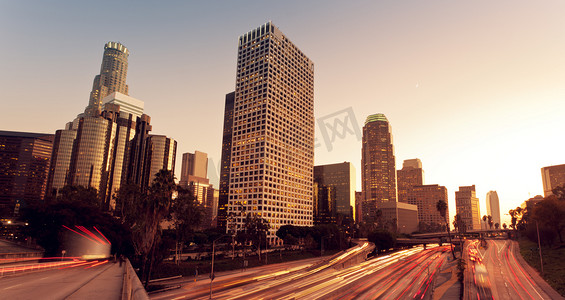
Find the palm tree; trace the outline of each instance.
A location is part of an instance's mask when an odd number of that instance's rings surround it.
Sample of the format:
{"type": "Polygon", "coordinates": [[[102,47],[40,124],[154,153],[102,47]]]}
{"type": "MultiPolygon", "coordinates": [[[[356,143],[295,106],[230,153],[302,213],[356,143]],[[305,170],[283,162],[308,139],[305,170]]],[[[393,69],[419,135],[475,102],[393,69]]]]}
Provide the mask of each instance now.
{"type": "Polygon", "coordinates": [[[453,250],[453,246],[450,233],[449,224],[447,218],[447,210],[448,206],[446,202],[442,200],[439,200],[436,204],[436,208],[437,210],[444,219],[449,240],[451,247],[451,251],[454,259],[455,259],[455,255],[453,250]]]}
{"type": "Polygon", "coordinates": [[[491,230],[492,230],[492,228],[494,224],[493,219],[492,221],[492,217],[493,216],[489,215],[487,217],[488,220],[488,224],[491,230]]]}
{"type": "Polygon", "coordinates": [[[485,229],[487,229],[487,215],[484,215],[482,218],[483,221],[485,225],[485,229]]]}

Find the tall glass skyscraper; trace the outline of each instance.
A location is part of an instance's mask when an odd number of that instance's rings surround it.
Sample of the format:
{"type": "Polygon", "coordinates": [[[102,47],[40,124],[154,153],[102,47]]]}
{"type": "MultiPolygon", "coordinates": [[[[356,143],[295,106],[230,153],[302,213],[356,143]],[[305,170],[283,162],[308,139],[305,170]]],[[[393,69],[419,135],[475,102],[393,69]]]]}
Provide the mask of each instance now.
{"type": "Polygon", "coordinates": [[[502,227],[498,195],[496,191],[489,191],[486,196],[486,201],[487,215],[490,215],[494,224],[498,223],[500,227],[501,225],[502,227]]]}
{"type": "Polygon", "coordinates": [[[235,96],[235,92],[226,94],[225,99],[224,122],[223,129],[222,148],[221,165],[219,185],[219,195],[217,209],[217,225],[219,228],[226,229],[227,216],[229,193],[230,174],[231,168],[230,169],[231,158],[233,126],[233,116],[235,96]]]}
{"type": "Polygon", "coordinates": [[[314,135],[314,64],[276,27],[269,22],[239,37],[235,98],[234,107],[228,213],[228,229],[241,229],[247,213],[264,218],[272,225],[267,237],[270,243],[278,244],[283,243],[274,235],[279,227],[285,225],[310,226],[314,223],[312,218],[314,135]]]}
{"type": "Polygon", "coordinates": [[[105,44],[104,51],[100,74],[95,76],[88,106],[85,110],[85,114],[89,116],[98,116],[102,110],[102,99],[112,93],[117,92],[128,95],[128,86],[126,82],[128,63],[129,50],[124,46],[117,42],[109,42],[105,44]]]}
{"type": "Polygon", "coordinates": [[[362,221],[367,222],[374,222],[376,218],[376,211],[380,202],[397,202],[395,158],[390,124],[384,114],[374,114],[367,117],[363,128],[362,149],[362,190],[364,195],[364,199],[362,209],[362,221]]]}
{"type": "Polygon", "coordinates": [[[467,230],[481,230],[481,220],[480,213],[479,200],[476,196],[475,185],[470,186],[461,186],[455,194],[456,198],[456,212],[461,218],[464,223],[467,230]]]}

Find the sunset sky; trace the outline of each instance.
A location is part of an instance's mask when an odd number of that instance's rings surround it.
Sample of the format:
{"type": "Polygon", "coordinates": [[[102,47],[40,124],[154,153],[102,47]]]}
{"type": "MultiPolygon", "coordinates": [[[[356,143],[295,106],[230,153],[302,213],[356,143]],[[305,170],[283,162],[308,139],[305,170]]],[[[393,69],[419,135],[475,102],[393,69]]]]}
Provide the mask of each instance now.
{"type": "MultiPolygon", "coordinates": [[[[145,102],[145,112],[152,117],[153,133],[169,135],[178,141],[177,171],[180,175],[181,152],[205,151],[216,165],[220,159],[225,94],[235,89],[237,40],[240,35],[270,20],[315,63],[315,117],[322,118],[345,109],[352,110],[360,129],[368,114],[384,113],[392,125],[397,170],[405,159],[420,158],[424,167],[426,184],[439,184],[448,187],[451,217],[455,211],[455,192],[459,186],[475,184],[481,203],[481,216],[486,213],[485,197],[488,190],[496,190],[501,200],[501,212],[506,213],[531,197],[543,193],[540,167],[565,163],[565,1],[511,1],[135,1],[0,1],[0,32],[2,37],[0,87],[2,114],[0,130],[54,133],[86,108],[94,76],[99,73],[104,43],[117,40],[130,49],[128,80],[130,95],[145,102]]],[[[357,185],[360,190],[361,143],[353,133],[336,139],[328,151],[317,129],[316,136],[321,144],[315,151],[315,164],[351,161],[357,170],[357,185]]]]}

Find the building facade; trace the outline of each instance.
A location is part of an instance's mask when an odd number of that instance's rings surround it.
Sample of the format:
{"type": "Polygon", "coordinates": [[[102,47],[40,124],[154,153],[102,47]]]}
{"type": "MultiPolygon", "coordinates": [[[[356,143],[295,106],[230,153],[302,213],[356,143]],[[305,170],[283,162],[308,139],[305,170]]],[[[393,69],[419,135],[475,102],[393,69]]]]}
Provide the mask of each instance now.
{"type": "Polygon", "coordinates": [[[397,202],[396,177],[395,158],[390,124],[384,114],[375,114],[367,117],[363,128],[362,149],[362,189],[364,196],[362,211],[362,222],[375,222],[377,210],[380,203],[385,202],[397,202]]]}
{"type": "Polygon", "coordinates": [[[406,234],[410,234],[414,232],[418,231],[419,222],[418,217],[418,211],[417,206],[406,203],[389,201],[380,203],[379,208],[382,214],[382,223],[380,226],[391,232],[406,234]]]}
{"type": "Polygon", "coordinates": [[[545,197],[552,195],[552,190],[558,187],[565,187],[565,164],[557,165],[545,167],[541,169],[544,194],[545,197]]]}
{"type": "Polygon", "coordinates": [[[217,226],[226,231],[227,214],[229,199],[230,172],[231,154],[232,147],[233,121],[234,106],[235,96],[235,92],[226,94],[225,99],[224,119],[223,130],[222,145],[221,164],[219,186],[219,192],[217,210],[217,226]]]}
{"type": "MultiPolygon", "coordinates": [[[[446,187],[441,186],[437,185],[416,185],[411,188],[406,195],[406,203],[416,205],[418,210],[419,228],[419,232],[434,232],[445,231],[445,220],[437,210],[436,206],[437,202],[441,200],[448,204],[448,193],[446,187]]],[[[447,221],[449,222],[449,206],[446,212],[447,221]]]]}
{"type": "Polygon", "coordinates": [[[314,200],[313,211],[314,224],[335,223],[338,217],[354,220],[355,216],[355,170],[352,164],[348,162],[333,164],[314,166],[314,200]]]}
{"type": "Polygon", "coordinates": [[[502,227],[500,210],[499,203],[499,199],[498,195],[496,191],[489,191],[486,196],[486,201],[487,215],[490,215],[494,224],[498,223],[500,227],[501,225],[502,227]]]}
{"type": "Polygon", "coordinates": [[[481,230],[481,220],[479,204],[479,200],[476,196],[475,185],[470,186],[463,186],[459,187],[459,190],[455,192],[456,198],[456,212],[461,218],[464,223],[467,230],[481,230]]]}
{"type": "Polygon", "coordinates": [[[397,171],[398,202],[411,203],[407,201],[408,192],[409,193],[413,187],[419,185],[424,185],[424,174],[421,161],[418,159],[412,159],[403,161],[403,168],[397,171]]]}
{"type": "Polygon", "coordinates": [[[20,205],[25,203],[29,204],[42,201],[45,195],[45,188],[49,167],[54,135],[50,134],[4,131],[0,131],[0,218],[9,218],[17,214],[20,205]]]}
{"type": "Polygon", "coordinates": [[[73,185],[96,188],[101,208],[107,210],[114,210],[114,196],[121,186],[126,183],[138,185],[143,192],[151,183],[155,174],[161,169],[174,170],[174,165],[176,150],[176,141],[165,136],[149,135],[151,130],[150,117],[143,113],[144,102],[129,96],[126,82],[128,49],[119,43],[109,42],[105,46],[100,75],[96,75],[88,106],[83,113],[67,124],[64,130],[58,130],[55,137],[46,190],[50,198],[55,198],[59,189],[67,185],[73,185]]]}
{"type": "Polygon", "coordinates": [[[179,185],[191,191],[195,198],[204,210],[204,215],[201,228],[210,228],[215,221],[218,197],[218,192],[209,181],[207,177],[207,173],[208,159],[207,154],[196,150],[195,153],[184,153],[182,160],[181,178],[179,185]]]}
{"type": "Polygon", "coordinates": [[[250,214],[260,217],[268,221],[271,227],[267,235],[268,243],[282,244],[275,234],[279,227],[285,225],[311,226],[313,222],[312,212],[313,190],[314,120],[314,64],[276,27],[269,22],[239,37],[234,108],[228,214],[232,215],[228,222],[228,226],[237,230],[243,226],[245,215],[250,214]]]}
{"type": "Polygon", "coordinates": [[[107,42],[104,48],[103,60],[101,65],[100,74],[95,76],[88,106],[85,110],[85,114],[89,116],[99,116],[102,110],[102,99],[112,93],[117,92],[128,95],[129,89],[126,83],[129,51],[125,46],[117,42],[107,42]]]}

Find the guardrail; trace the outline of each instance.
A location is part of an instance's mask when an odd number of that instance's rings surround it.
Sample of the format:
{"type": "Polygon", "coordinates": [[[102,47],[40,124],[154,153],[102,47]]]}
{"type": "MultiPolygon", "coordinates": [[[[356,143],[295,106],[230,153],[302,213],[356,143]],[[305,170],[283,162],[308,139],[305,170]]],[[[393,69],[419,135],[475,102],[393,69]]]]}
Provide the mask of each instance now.
{"type": "Polygon", "coordinates": [[[147,300],[149,299],[148,295],[143,286],[131,264],[128,258],[126,258],[125,264],[126,262],[123,278],[122,295],[121,300],[147,300]]]}

